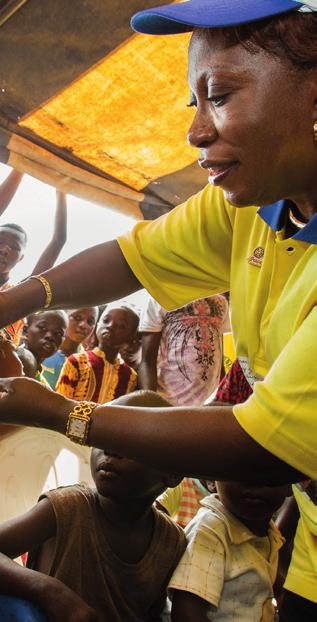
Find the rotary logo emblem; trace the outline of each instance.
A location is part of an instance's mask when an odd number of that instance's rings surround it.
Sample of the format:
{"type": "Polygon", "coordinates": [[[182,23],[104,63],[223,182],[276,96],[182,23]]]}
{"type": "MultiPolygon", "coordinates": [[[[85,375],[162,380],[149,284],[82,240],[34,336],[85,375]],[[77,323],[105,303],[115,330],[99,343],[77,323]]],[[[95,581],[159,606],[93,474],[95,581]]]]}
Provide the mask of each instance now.
{"type": "Polygon", "coordinates": [[[259,246],[254,249],[252,256],[247,259],[248,263],[257,267],[261,267],[264,255],[264,248],[259,246]]]}

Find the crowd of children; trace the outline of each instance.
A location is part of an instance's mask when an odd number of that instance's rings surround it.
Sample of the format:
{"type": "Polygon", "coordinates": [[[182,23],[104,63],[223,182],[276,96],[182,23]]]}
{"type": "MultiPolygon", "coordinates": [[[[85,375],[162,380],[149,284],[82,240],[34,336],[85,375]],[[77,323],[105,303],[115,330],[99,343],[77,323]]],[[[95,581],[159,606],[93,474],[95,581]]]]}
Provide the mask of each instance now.
{"type": "MultiPolygon", "coordinates": [[[[92,449],[91,470],[96,489],[76,483],[72,486],[43,492],[37,505],[25,514],[0,526],[0,591],[8,596],[24,598],[38,606],[48,621],[158,622],[172,618],[173,622],[235,621],[274,622],[276,611],[273,602],[278,566],[278,552],[285,542],[273,520],[289,492],[288,487],[256,487],[247,483],[211,482],[173,475],[165,475],[144,465],[114,454],[109,447],[108,451],[92,449]],[[27,550],[27,567],[22,567],[12,560],[27,550]],[[165,604],[171,601],[171,614],[165,604]],[[166,601],[168,584],[170,600],[166,601]]],[[[27,375],[70,399],[103,403],[114,400],[119,404],[168,407],[169,403],[180,405],[191,403],[203,404],[216,388],[222,375],[222,333],[228,330],[228,302],[220,295],[195,302],[169,314],[151,299],[146,305],[139,324],[140,312],[124,300],[101,308],[89,307],[65,311],[47,310],[32,315],[0,332],[0,377],[27,375]]],[[[17,224],[0,225],[0,288],[10,287],[10,271],[22,258],[27,239],[26,233],[17,224]]],[[[36,266],[53,266],[58,254],[57,244],[50,245],[36,266]]],[[[59,193],[57,222],[60,232],[66,223],[66,199],[59,193]]],[[[21,176],[13,172],[5,186],[7,202],[19,184],[21,176]]]]}

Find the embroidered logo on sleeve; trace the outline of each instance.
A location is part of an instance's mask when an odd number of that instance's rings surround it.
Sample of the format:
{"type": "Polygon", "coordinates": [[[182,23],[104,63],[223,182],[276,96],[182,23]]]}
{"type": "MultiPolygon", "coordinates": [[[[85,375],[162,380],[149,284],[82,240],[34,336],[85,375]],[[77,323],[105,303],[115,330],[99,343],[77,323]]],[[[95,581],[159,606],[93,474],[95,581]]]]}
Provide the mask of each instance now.
{"type": "Polygon", "coordinates": [[[261,267],[262,262],[264,255],[264,248],[262,247],[256,247],[253,252],[252,256],[250,256],[247,260],[249,264],[259,267],[261,267]]]}

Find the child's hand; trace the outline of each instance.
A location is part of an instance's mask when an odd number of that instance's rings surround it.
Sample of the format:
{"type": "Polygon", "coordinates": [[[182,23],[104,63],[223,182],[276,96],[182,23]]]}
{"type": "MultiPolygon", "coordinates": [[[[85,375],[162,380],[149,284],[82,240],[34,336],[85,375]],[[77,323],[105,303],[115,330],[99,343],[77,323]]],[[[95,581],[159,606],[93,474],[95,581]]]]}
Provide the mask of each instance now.
{"type": "Polygon", "coordinates": [[[47,617],[48,622],[101,622],[98,613],[89,606],[76,594],[64,584],[56,579],[52,579],[50,584],[41,598],[41,605],[47,617]]]}

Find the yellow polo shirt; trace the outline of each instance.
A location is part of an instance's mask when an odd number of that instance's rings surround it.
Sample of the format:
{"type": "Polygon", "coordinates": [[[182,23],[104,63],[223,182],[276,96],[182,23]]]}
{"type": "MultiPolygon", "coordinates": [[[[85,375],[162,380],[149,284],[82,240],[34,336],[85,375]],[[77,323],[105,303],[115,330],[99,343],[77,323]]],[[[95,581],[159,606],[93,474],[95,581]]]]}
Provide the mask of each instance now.
{"type": "Polygon", "coordinates": [[[208,186],[199,193],[158,220],[138,223],[130,233],[119,238],[119,244],[130,266],[142,284],[163,307],[170,309],[183,305],[193,299],[230,290],[232,311],[232,326],[237,356],[247,357],[251,368],[255,374],[265,377],[265,381],[256,383],[254,393],[246,403],[234,407],[234,413],[240,424],[256,441],[280,458],[311,477],[317,480],[317,307],[317,245],[295,238],[283,239],[283,232],[272,229],[258,213],[258,207],[233,208],[224,200],[222,190],[208,186]]]}
{"type": "MultiPolygon", "coordinates": [[[[158,220],[138,223],[131,232],[119,238],[118,242],[127,261],[140,282],[161,305],[169,310],[183,305],[191,300],[230,290],[232,313],[232,326],[237,356],[246,357],[253,372],[265,378],[263,382],[257,382],[253,394],[246,403],[234,407],[234,413],[239,423],[251,437],[271,452],[311,478],[317,479],[317,307],[317,213],[295,237],[283,239],[283,202],[262,208],[254,207],[234,208],[224,198],[222,190],[208,185],[199,193],[158,220]]],[[[317,560],[317,542],[314,553],[317,560]]],[[[315,597],[317,602],[317,575],[315,597]]]]}

